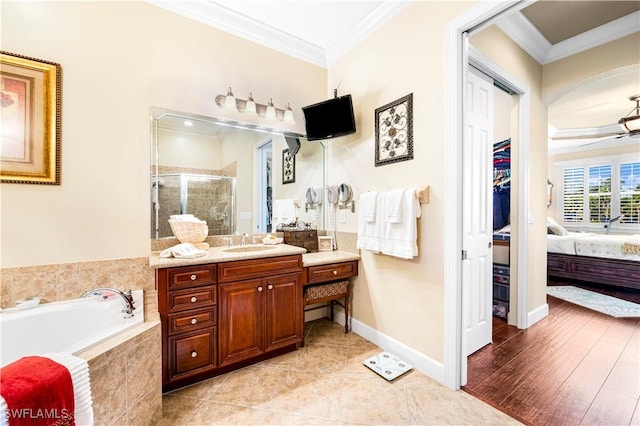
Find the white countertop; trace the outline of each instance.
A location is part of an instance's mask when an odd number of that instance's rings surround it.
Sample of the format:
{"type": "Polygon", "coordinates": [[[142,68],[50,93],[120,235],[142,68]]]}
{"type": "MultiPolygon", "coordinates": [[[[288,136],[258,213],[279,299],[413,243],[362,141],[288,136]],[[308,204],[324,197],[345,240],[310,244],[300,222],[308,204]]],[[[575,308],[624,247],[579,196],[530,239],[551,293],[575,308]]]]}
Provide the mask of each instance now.
{"type": "Polygon", "coordinates": [[[343,262],[355,260],[360,260],[360,255],[348,252],[340,251],[319,251],[317,252],[307,253],[303,254],[303,267],[307,267],[312,266],[343,262]]]}
{"type": "Polygon", "coordinates": [[[149,257],[149,266],[156,269],[163,268],[216,263],[239,260],[255,259],[289,255],[302,254],[303,266],[304,267],[356,260],[360,259],[360,255],[352,253],[339,251],[323,251],[307,253],[305,249],[300,247],[284,244],[279,244],[275,245],[268,245],[246,246],[242,247],[236,246],[231,249],[237,251],[228,251],[229,247],[210,247],[206,256],[191,259],[179,258],[162,258],[159,256],[160,252],[152,252],[149,257]],[[257,249],[254,251],[241,251],[244,250],[251,250],[252,246],[257,249]]]}
{"type": "Polygon", "coordinates": [[[159,256],[160,252],[154,252],[149,255],[149,265],[153,268],[157,269],[162,268],[217,263],[231,261],[265,258],[306,253],[304,248],[294,246],[285,244],[267,245],[260,244],[255,246],[237,246],[230,248],[224,246],[210,247],[206,256],[195,258],[162,258],[159,256]],[[251,250],[256,248],[256,251],[241,251],[244,250],[251,250]],[[236,251],[227,251],[229,250],[238,250],[236,251]]]}

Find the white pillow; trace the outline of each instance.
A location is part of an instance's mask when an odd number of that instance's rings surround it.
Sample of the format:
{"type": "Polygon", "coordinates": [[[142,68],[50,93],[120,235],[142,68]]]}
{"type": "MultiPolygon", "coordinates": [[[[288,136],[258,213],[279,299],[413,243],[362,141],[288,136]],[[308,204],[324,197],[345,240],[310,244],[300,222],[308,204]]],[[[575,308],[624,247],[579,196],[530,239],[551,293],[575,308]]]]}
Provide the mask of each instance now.
{"type": "Polygon", "coordinates": [[[547,226],[550,231],[555,235],[563,236],[565,235],[569,235],[569,232],[563,227],[556,222],[553,218],[549,217],[547,217],[547,226]]]}

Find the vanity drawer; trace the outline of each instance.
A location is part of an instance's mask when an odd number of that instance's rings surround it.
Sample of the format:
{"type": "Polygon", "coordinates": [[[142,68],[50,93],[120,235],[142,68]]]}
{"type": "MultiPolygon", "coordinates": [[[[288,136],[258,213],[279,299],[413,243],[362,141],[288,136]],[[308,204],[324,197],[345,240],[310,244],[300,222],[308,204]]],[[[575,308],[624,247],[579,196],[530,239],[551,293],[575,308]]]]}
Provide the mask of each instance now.
{"type": "Polygon", "coordinates": [[[209,286],[201,287],[191,289],[175,290],[169,292],[169,312],[174,312],[189,309],[193,309],[213,305],[216,303],[216,285],[209,286]]]}
{"type": "Polygon", "coordinates": [[[354,276],[358,274],[358,261],[348,261],[350,262],[345,262],[322,265],[308,267],[307,283],[321,283],[354,276]]]}
{"type": "Polygon", "coordinates": [[[295,273],[299,273],[302,269],[302,255],[294,255],[292,256],[284,256],[226,262],[218,264],[218,282],[222,283],[270,276],[274,276],[295,273]]]}
{"type": "Polygon", "coordinates": [[[213,307],[195,310],[191,310],[187,312],[183,312],[178,314],[172,314],[168,315],[168,332],[170,335],[178,333],[187,332],[203,328],[211,327],[216,325],[216,306],[213,307]]]}
{"type": "Polygon", "coordinates": [[[192,372],[199,369],[215,367],[216,362],[215,353],[216,330],[214,329],[200,331],[186,336],[182,335],[169,337],[169,342],[170,348],[169,352],[170,356],[170,374],[173,377],[192,372]]]}
{"type": "Polygon", "coordinates": [[[172,290],[180,288],[199,286],[214,284],[216,283],[216,264],[211,265],[202,265],[187,267],[174,268],[169,270],[169,289],[172,290]]]}

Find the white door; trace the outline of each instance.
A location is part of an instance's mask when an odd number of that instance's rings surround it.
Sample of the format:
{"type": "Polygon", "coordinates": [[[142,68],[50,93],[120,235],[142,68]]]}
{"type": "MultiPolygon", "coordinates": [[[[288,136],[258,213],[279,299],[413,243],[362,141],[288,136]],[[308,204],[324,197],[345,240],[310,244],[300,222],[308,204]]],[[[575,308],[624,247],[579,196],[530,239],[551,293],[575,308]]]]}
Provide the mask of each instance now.
{"type": "Polygon", "coordinates": [[[463,318],[465,329],[465,339],[464,354],[469,355],[492,341],[492,218],[493,201],[492,186],[493,144],[493,80],[469,66],[465,96],[465,106],[463,150],[463,251],[462,272],[463,318]]]}

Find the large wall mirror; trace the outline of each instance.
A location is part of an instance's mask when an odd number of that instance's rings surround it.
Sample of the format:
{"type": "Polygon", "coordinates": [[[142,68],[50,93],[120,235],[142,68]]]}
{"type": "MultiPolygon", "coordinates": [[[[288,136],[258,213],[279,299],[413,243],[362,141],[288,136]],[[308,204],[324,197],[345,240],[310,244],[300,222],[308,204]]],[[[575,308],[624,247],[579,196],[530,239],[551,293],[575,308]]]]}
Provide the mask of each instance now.
{"type": "Polygon", "coordinates": [[[303,135],[203,116],[153,107],[151,111],[152,135],[151,194],[151,239],[159,239],[173,236],[168,223],[169,216],[177,214],[191,214],[207,222],[210,236],[243,233],[251,234],[275,232],[277,223],[273,223],[273,203],[277,200],[295,201],[297,218],[322,229],[325,221],[324,203],[305,209],[306,192],[312,187],[322,193],[326,183],[326,152],[322,142],[308,142],[303,135]]]}

